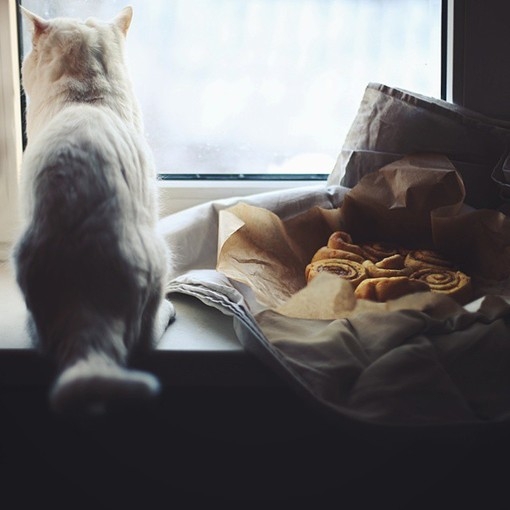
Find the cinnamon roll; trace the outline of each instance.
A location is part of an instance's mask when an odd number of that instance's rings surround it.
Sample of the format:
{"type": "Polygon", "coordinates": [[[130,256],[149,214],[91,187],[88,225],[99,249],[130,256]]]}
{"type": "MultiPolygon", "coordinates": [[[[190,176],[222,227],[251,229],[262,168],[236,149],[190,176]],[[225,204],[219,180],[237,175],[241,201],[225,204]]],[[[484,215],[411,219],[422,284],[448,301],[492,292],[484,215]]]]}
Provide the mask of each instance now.
{"type": "Polygon", "coordinates": [[[386,277],[409,276],[413,270],[409,267],[406,267],[404,258],[399,253],[385,258],[375,263],[370,260],[366,260],[362,263],[365,266],[370,277],[374,278],[381,277],[386,277]]]}
{"type": "Polygon", "coordinates": [[[348,232],[337,230],[330,235],[327,245],[318,249],[305,269],[305,276],[307,283],[321,272],[325,271],[336,275],[350,282],[353,286],[356,297],[381,302],[417,292],[432,291],[448,295],[465,305],[472,297],[471,277],[457,269],[454,263],[438,251],[430,249],[409,249],[387,242],[365,242],[361,244],[354,243],[351,236],[348,232]]]}
{"type": "Polygon", "coordinates": [[[454,264],[437,251],[433,250],[428,250],[420,249],[418,250],[413,250],[408,253],[405,258],[405,262],[406,266],[416,269],[427,267],[441,267],[449,269],[454,269],[454,264]]]}
{"type": "Polygon", "coordinates": [[[471,300],[472,294],[471,278],[461,271],[438,267],[424,267],[411,273],[410,278],[416,281],[425,282],[429,287],[431,291],[447,295],[453,298],[461,304],[465,304],[471,300]]]}
{"type": "Polygon", "coordinates": [[[330,248],[326,247],[321,247],[315,254],[312,258],[310,262],[314,262],[318,260],[329,259],[346,259],[355,261],[361,263],[365,260],[362,256],[354,253],[343,250],[330,248]]]}
{"type": "Polygon", "coordinates": [[[371,243],[367,243],[361,244],[361,248],[363,252],[366,259],[370,260],[375,263],[385,258],[395,255],[400,254],[400,251],[398,247],[390,243],[382,242],[373,242],[371,243]]]}
{"type": "Polygon", "coordinates": [[[332,233],[328,240],[327,246],[328,248],[337,249],[343,250],[352,253],[354,253],[364,258],[365,258],[363,251],[359,245],[353,243],[351,236],[347,232],[341,231],[337,231],[332,233]]]}
{"type": "Polygon", "coordinates": [[[355,261],[346,259],[322,259],[308,264],[305,270],[305,276],[307,283],[320,273],[325,271],[338,276],[348,281],[355,287],[362,281],[368,277],[366,268],[361,264],[355,261]]]}
{"type": "Polygon", "coordinates": [[[406,276],[399,276],[395,277],[385,277],[369,278],[362,281],[357,287],[354,292],[355,296],[359,299],[365,299],[373,301],[382,302],[399,298],[406,295],[421,292],[430,291],[429,287],[426,283],[419,280],[413,280],[406,276]]]}

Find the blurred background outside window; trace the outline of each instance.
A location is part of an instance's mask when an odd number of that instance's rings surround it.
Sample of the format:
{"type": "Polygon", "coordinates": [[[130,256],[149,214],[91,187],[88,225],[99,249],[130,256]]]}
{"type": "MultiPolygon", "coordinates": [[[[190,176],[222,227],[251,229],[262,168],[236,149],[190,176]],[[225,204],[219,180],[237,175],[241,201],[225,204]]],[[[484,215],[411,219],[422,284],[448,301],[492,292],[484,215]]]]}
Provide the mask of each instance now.
{"type": "MultiPolygon", "coordinates": [[[[368,82],[378,82],[434,97],[441,97],[441,0],[24,0],[22,5],[43,17],[65,16],[110,19],[127,3],[135,9],[128,40],[129,67],[144,116],[147,137],[154,152],[158,173],[196,176],[254,174],[327,174],[331,171],[368,82]]],[[[30,49],[30,35],[23,23],[23,47],[25,55],[30,49]]]]}

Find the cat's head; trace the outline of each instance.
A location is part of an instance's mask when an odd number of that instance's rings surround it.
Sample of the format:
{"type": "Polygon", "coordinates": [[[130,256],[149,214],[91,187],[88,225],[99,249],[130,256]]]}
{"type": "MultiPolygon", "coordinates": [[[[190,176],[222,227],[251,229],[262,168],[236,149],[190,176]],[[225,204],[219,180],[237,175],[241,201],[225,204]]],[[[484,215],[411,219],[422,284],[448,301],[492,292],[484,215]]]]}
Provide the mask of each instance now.
{"type": "Polygon", "coordinates": [[[124,40],[132,20],[132,7],[125,7],[111,22],[103,22],[93,18],[83,21],[67,18],[44,19],[22,7],[22,11],[30,26],[32,34],[32,49],[23,62],[22,73],[24,89],[29,97],[37,89],[47,93],[49,88],[63,78],[68,78],[85,86],[91,79],[103,79],[104,84],[108,83],[111,74],[115,78],[115,73],[124,66],[124,40]]]}

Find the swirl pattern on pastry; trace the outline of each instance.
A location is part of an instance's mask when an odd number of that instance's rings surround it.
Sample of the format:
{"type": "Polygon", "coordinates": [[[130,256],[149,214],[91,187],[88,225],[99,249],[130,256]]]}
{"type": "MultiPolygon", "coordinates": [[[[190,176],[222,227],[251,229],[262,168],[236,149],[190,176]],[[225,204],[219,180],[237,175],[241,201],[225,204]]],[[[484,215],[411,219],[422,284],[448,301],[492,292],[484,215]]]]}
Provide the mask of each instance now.
{"type": "Polygon", "coordinates": [[[355,290],[355,296],[359,299],[365,299],[373,301],[382,302],[398,298],[410,294],[429,291],[429,287],[426,283],[419,280],[413,280],[406,276],[399,276],[395,277],[385,277],[369,278],[362,281],[355,290]]]}
{"type": "Polygon", "coordinates": [[[405,266],[404,258],[400,254],[396,254],[385,258],[375,263],[370,260],[366,260],[362,263],[365,266],[370,277],[374,278],[383,277],[388,277],[409,276],[413,269],[405,266]]]}
{"type": "Polygon", "coordinates": [[[368,243],[361,244],[361,248],[363,251],[365,258],[375,263],[385,258],[395,255],[400,254],[400,251],[398,247],[390,243],[382,242],[374,242],[368,243]]]}
{"type": "Polygon", "coordinates": [[[309,282],[321,272],[328,272],[338,276],[351,283],[355,287],[362,281],[368,277],[366,269],[363,265],[355,261],[346,259],[322,259],[308,264],[305,270],[305,277],[307,282],[309,282]]]}
{"type": "Polygon", "coordinates": [[[427,267],[439,267],[453,269],[454,265],[453,263],[438,252],[434,250],[426,250],[422,249],[420,250],[413,250],[408,253],[405,258],[405,262],[406,266],[416,269],[427,267]]]}
{"type": "Polygon", "coordinates": [[[326,246],[320,247],[304,270],[307,284],[319,273],[324,271],[337,275],[350,282],[354,289],[356,297],[378,301],[384,301],[397,298],[410,293],[429,291],[445,294],[455,299],[461,304],[466,304],[473,296],[470,277],[464,273],[450,260],[438,251],[431,249],[412,249],[388,242],[366,242],[362,244],[354,243],[349,233],[341,230],[331,233],[326,246]]]}
{"type": "Polygon", "coordinates": [[[413,272],[410,276],[411,279],[427,283],[431,291],[447,295],[453,298],[462,305],[466,303],[472,298],[472,293],[471,278],[464,273],[460,271],[437,267],[424,267],[413,272]]]}

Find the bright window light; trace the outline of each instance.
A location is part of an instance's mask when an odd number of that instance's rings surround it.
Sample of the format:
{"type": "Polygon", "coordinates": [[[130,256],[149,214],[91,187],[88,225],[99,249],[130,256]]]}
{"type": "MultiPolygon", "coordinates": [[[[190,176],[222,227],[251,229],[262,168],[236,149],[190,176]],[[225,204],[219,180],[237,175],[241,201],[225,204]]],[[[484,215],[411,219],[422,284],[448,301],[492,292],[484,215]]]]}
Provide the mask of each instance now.
{"type": "MultiPolygon", "coordinates": [[[[146,131],[160,173],[195,176],[270,174],[328,174],[332,169],[368,82],[377,82],[440,98],[441,84],[441,0],[69,0],[24,0],[22,5],[44,17],[61,16],[111,18],[128,3],[134,7],[133,23],[128,38],[129,65],[144,115],[146,131]]],[[[24,53],[31,48],[26,25],[23,31],[24,53]]]]}

